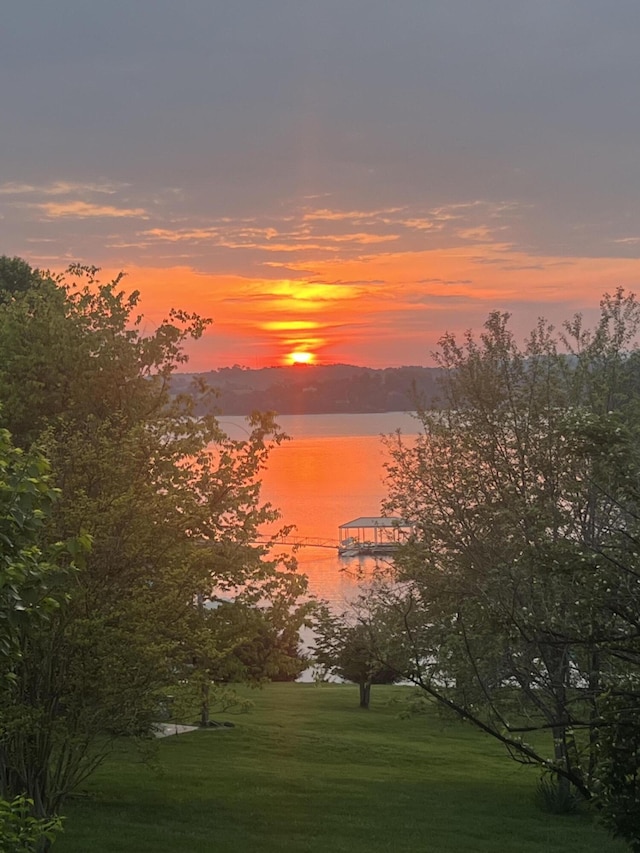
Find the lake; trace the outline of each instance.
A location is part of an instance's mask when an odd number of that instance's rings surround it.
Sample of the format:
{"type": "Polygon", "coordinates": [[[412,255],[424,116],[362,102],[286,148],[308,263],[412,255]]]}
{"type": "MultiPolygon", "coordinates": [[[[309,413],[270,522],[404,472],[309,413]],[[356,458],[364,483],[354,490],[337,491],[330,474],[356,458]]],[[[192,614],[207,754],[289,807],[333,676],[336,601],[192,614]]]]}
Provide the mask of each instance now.
{"type": "MultiPolygon", "coordinates": [[[[297,536],[332,540],[337,543],[339,525],[361,516],[380,515],[380,504],[386,493],[383,481],[385,454],[380,436],[401,429],[407,436],[416,434],[418,421],[407,413],[365,414],[290,415],[278,417],[278,422],[290,439],[272,452],[268,469],[263,476],[263,498],[282,511],[281,524],[295,524],[297,536]]],[[[357,585],[355,575],[358,570],[368,571],[376,564],[372,557],[350,559],[338,558],[336,550],[304,546],[296,554],[301,571],[308,575],[312,593],[329,601],[337,609],[354,595],[357,585]]],[[[235,438],[243,437],[242,419],[221,417],[221,426],[235,438]]]]}

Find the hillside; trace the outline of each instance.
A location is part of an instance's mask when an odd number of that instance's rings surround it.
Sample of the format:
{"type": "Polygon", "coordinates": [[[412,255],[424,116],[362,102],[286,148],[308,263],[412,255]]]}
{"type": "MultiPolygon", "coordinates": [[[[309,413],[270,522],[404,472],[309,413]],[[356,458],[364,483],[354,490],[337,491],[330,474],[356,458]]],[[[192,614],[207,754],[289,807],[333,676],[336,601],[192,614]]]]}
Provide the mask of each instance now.
{"type": "Polygon", "coordinates": [[[256,370],[235,366],[198,374],[178,374],[173,377],[172,389],[174,393],[188,393],[195,383],[203,380],[217,391],[217,397],[211,401],[210,408],[223,415],[245,415],[255,410],[272,410],[282,414],[351,413],[372,413],[415,410],[417,402],[431,406],[437,394],[438,368],[408,367],[377,369],[338,364],[334,365],[301,365],[265,368],[256,370]]]}

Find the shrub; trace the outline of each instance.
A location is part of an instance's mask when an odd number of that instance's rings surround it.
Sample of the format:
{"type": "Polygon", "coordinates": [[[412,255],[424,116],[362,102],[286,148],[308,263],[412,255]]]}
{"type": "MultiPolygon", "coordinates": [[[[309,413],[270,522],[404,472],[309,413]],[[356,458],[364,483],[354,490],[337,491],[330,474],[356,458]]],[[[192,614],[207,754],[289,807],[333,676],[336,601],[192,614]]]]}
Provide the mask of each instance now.
{"type": "Polygon", "coordinates": [[[55,836],[62,828],[62,819],[58,817],[43,819],[35,818],[32,813],[33,801],[23,795],[10,800],[0,799],[0,848],[3,853],[34,853],[38,850],[46,849],[53,841],[55,836]]]}
{"type": "Polygon", "coordinates": [[[534,796],[534,802],[541,811],[552,814],[575,814],[584,800],[571,786],[561,784],[556,775],[546,775],[541,777],[537,785],[534,796]]]}

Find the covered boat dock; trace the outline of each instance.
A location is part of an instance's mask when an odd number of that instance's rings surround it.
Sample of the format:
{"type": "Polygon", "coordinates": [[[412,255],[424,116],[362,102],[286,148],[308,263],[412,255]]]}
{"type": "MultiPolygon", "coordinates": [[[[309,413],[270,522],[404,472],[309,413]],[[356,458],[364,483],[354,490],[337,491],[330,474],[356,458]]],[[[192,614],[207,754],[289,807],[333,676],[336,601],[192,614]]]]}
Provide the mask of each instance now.
{"type": "Polygon", "coordinates": [[[339,526],[339,555],[345,557],[365,555],[383,555],[393,553],[408,537],[411,532],[411,526],[401,518],[393,517],[377,517],[363,516],[339,526]]]}

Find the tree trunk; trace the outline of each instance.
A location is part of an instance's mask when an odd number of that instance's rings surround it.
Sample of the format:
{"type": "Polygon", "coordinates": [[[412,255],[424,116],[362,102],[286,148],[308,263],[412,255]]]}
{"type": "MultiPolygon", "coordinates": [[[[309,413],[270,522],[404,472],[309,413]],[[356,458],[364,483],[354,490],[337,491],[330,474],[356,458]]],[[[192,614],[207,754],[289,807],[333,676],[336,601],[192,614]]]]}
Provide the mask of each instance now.
{"type": "MultiPolygon", "coordinates": [[[[552,729],[554,748],[554,755],[555,763],[564,769],[569,770],[569,765],[565,737],[565,726],[557,726],[552,729]]],[[[570,782],[568,778],[558,773],[557,778],[560,794],[563,796],[568,796],[570,791],[570,782]]]]}
{"type": "Polygon", "coordinates": [[[589,732],[589,754],[587,783],[590,785],[596,772],[599,749],[600,736],[597,723],[600,716],[596,700],[601,688],[600,681],[600,670],[601,664],[599,651],[597,648],[592,651],[589,678],[590,727],[589,732]]]}
{"type": "Polygon", "coordinates": [[[203,727],[208,727],[210,720],[210,684],[208,680],[203,679],[201,687],[201,703],[200,726],[203,727]]]}
{"type": "Polygon", "coordinates": [[[371,687],[371,681],[359,682],[360,702],[359,704],[361,708],[367,709],[369,708],[371,687]]]}

